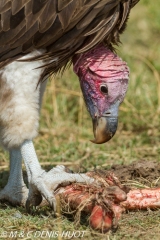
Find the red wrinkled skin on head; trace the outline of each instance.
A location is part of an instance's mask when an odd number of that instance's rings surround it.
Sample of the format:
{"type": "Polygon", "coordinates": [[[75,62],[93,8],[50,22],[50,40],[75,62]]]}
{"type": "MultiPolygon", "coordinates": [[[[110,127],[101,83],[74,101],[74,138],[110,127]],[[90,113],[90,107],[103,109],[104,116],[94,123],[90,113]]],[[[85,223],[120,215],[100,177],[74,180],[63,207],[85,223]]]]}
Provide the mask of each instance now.
{"type": "Polygon", "coordinates": [[[126,93],[128,85],[129,75],[129,69],[126,63],[114,53],[102,45],[100,45],[95,48],[85,53],[80,55],[76,55],[73,59],[74,71],[79,77],[80,83],[86,103],[88,101],[93,103],[98,110],[101,115],[104,109],[108,108],[117,101],[122,102],[126,93]],[[108,96],[104,95],[100,90],[100,87],[103,83],[107,85],[108,89],[108,96]]]}

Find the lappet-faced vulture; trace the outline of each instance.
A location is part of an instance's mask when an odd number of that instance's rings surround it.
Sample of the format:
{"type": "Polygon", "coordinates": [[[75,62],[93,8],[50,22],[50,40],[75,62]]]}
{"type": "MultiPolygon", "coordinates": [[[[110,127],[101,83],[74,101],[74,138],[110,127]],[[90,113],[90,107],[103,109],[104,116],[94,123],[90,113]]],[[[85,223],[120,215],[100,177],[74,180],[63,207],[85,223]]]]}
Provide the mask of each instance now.
{"type": "Polygon", "coordinates": [[[72,62],[75,73],[79,76],[80,84],[87,107],[93,122],[94,138],[93,142],[98,143],[103,143],[111,139],[116,131],[118,119],[118,109],[121,102],[123,101],[127,88],[129,76],[129,70],[126,63],[114,53],[114,45],[118,44],[120,40],[119,36],[125,30],[128,17],[131,9],[139,0],[1,0],[0,3],[0,140],[1,144],[10,154],[10,174],[8,182],[4,189],[0,193],[0,199],[7,200],[14,204],[23,204],[26,202],[27,207],[39,205],[43,196],[54,208],[56,203],[54,195],[54,191],[59,184],[66,182],[84,182],[91,183],[93,179],[84,174],[75,174],[66,172],[64,166],[58,166],[47,172],[41,168],[32,142],[37,134],[40,104],[45,85],[44,80],[51,74],[65,69],[66,65],[72,62]],[[23,158],[29,181],[29,192],[23,180],[21,161],[23,158]]]}

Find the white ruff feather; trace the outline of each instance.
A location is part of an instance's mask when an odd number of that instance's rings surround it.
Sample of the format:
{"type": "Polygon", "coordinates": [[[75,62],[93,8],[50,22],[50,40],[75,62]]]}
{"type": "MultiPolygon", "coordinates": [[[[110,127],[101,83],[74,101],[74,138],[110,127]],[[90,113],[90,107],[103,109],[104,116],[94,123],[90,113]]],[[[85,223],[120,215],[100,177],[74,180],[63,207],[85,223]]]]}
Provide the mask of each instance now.
{"type": "MultiPolygon", "coordinates": [[[[8,149],[19,146],[27,139],[33,139],[37,134],[39,117],[40,93],[40,86],[37,87],[37,84],[44,69],[39,67],[45,63],[41,60],[40,61],[28,62],[23,62],[15,61],[7,66],[0,70],[0,141],[3,146],[8,149]]],[[[43,51],[35,51],[22,58],[23,59],[41,54],[43,51]]]]}

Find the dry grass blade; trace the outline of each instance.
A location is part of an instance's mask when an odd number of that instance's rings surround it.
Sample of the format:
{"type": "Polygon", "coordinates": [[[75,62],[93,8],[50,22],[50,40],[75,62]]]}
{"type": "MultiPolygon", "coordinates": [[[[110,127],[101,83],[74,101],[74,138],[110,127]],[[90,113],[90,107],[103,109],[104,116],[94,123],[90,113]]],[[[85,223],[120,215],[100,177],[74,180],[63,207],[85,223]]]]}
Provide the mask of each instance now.
{"type": "Polygon", "coordinates": [[[131,53],[133,54],[129,56],[132,57],[134,57],[138,59],[139,59],[146,64],[148,68],[152,71],[155,81],[156,79],[157,85],[157,89],[158,105],[157,112],[159,115],[160,111],[160,75],[159,73],[153,64],[145,57],[141,55],[136,54],[138,55],[131,53]]]}

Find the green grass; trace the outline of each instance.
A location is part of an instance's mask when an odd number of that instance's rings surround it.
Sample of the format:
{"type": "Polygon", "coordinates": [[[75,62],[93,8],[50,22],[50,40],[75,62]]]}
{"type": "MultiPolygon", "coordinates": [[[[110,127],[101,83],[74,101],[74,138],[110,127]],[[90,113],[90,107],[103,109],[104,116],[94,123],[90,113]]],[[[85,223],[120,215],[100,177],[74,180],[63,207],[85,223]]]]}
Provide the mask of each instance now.
{"type": "MultiPolygon", "coordinates": [[[[84,171],[98,167],[107,167],[113,164],[127,164],[140,159],[160,161],[160,16],[159,12],[160,0],[155,1],[141,0],[139,4],[133,9],[127,28],[121,39],[123,44],[117,50],[118,54],[127,62],[130,68],[130,80],[129,89],[125,100],[120,109],[119,124],[118,131],[111,141],[103,145],[94,145],[89,140],[93,138],[91,119],[86,111],[80,91],[79,84],[77,77],[73,74],[72,69],[66,71],[62,77],[58,76],[50,81],[44,97],[43,107],[41,113],[40,135],[35,139],[35,144],[40,161],[45,168],[49,169],[57,164],[61,163],[76,171],[84,171]]],[[[55,218],[51,210],[41,209],[36,212],[34,216],[27,214],[24,208],[13,208],[4,204],[0,204],[0,232],[13,230],[22,231],[37,231],[41,230],[58,231],[71,231],[75,230],[80,231],[85,231],[84,239],[98,239],[117,240],[140,239],[144,240],[151,239],[159,239],[160,233],[160,211],[132,212],[124,214],[120,222],[120,226],[117,232],[112,234],[101,235],[97,233],[93,233],[85,226],[75,226],[73,222],[68,221],[65,217],[59,218],[55,218]]],[[[4,186],[8,177],[8,169],[1,169],[0,187],[4,186]]],[[[8,155],[1,150],[0,155],[1,160],[0,165],[4,166],[8,165],[8,155]]],[[[34,239],[32,237],[23,239],[34,239]]],[[[62,239],[60,237],[51,239],[62,239]]]]}

